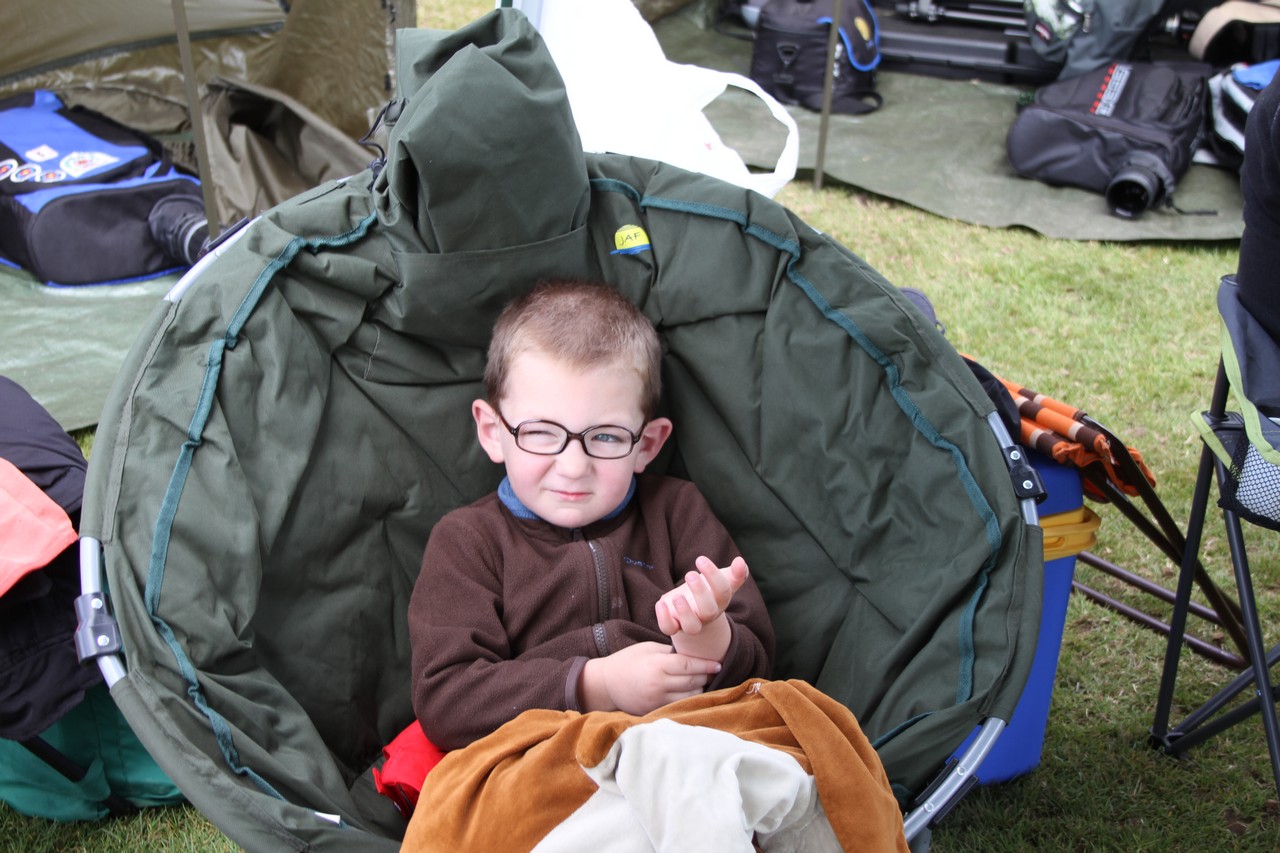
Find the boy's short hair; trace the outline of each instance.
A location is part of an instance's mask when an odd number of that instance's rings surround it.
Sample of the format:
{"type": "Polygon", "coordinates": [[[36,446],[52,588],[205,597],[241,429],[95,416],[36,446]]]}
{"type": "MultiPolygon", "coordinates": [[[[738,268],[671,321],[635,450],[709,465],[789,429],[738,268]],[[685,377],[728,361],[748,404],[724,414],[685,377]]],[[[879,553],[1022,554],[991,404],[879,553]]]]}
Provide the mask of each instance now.
{"type": "Polygon", "coordinates": [[[543,281],[505,306],[494,325],[484,377],[487,399],[496,406],[503,399],[511,364],[516,356],[534,349],[581,370],[617,362],[635,369],[642,382],[641,409],[646,422],[656,416],[661,393],[661,346],[654,326],[630,300],[605,282],[567,279],[543,281]]]}

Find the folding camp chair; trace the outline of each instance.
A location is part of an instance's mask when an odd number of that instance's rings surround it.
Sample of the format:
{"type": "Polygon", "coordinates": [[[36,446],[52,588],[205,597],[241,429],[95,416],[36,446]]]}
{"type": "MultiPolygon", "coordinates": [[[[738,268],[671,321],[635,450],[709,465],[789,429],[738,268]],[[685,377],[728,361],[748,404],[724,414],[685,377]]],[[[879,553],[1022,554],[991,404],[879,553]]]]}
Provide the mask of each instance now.
{"type": "Polygon", "coordinates": [[[1223,324],[1221,358],[1210,408],[1195,419],[1204,443],[1191,509],[1170,634],[1152,730],[1152,744],[1175,756],[1257,713],[1261,713],[1276,785],[1280,793],[1280,733],[1270,669],[1280,657],[1280,645],[1266,652],[1240,520],[1280,532],[1280,426],[1272,419],[1280,413],[1280,347],[1238,301],[1236,279],[1224,277],[1218,293],[1218,305],[1223,324]],[[1170,728],[1169,719],[1182,642],[1182,630],[1189,610],[1192,581],[1207,512],[1211,477],[1215,475],[1248,646],[1249,667],[1182,722],[1170,728]],[[1254,697],[1227,710],[1227,706],[1249,688],[1254,697]],[[1241,412],[1226,411],[1228,394],[1233,391],[1241,412]]]}

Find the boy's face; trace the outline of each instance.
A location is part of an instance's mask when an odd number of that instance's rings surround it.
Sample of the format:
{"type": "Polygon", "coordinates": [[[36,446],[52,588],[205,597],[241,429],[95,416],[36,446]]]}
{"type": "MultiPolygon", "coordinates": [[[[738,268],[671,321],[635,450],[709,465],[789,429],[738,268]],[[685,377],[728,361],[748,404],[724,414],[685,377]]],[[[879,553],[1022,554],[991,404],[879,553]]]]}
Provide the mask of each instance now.
{"type": "Polygon", "coordinates": [[[641,471],[655,457],[673,428],[669,420],[662,417],[642,426],[641,380],[634,370],[614,363],[583,371],[534,350],[517,355],[509,371],[506,395],[497,408],[512,428],[527,420],[552,420],[574,433],[602,425],[619,425],[642,436],[629,455],[614,460],[588,457],[579,441],[571,439],[563,451],[555,455],[539,455],[522,450],[488,401],[476,400],[471,407],[481,445],[493,462],[504,463],[510,484],[522,503],[544,520],[561,527],[578,528],[599,520],[617,507],[627,493],[633,474],[641,471]]]}

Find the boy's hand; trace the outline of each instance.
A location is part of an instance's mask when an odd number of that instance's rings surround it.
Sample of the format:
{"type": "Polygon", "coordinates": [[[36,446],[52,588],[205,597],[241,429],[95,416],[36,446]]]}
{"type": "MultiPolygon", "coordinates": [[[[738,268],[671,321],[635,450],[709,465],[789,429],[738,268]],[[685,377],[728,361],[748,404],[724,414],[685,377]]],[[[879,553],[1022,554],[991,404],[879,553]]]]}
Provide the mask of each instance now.
{"type": "Polygon", "coordinates": [[[736,557],[727,568],[718,568],[711,559],[701,555],[695,562],[698,571],[691,571],[686,576],[686,582],[663,595],[656,604],[656,614],[659,627],[666,635],[674,637],[681,632],[688,635],[696,635],[721,616],[735,593],[744,583],[749,573],[747,564],[742,557],[736,557]]]}
{"type": "Polygon", "coordinates": [[[642,715],[677,700],[700,694],[711,677],[721,669],[717,662],[675,653],[671,646],[654,642],[641,642],[626,647],[605,657],[589,660],[583,671],[580,700],[584,710],[618,710],[637,715],[642,715]]]}

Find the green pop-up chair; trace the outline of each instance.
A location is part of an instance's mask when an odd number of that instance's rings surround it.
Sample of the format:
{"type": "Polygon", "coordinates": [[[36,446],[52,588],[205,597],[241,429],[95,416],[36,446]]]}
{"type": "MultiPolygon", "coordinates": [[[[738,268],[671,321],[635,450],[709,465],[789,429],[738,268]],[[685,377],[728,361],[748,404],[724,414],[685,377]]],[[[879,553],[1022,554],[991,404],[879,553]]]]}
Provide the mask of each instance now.
{"type": "Polygon", "coordinates": [[[468,403],[479,395],[489,329],[502,305],[544,276],[606,279],[640,305],[662,336],[667,409],[677,431],[658,469],[696,481],[749,559],[777,627],[779,678],[803,678],[850,707],[875,745],[903,806],[906,835],[919,839],[963,792],[1016,705],[1035,650],[1041,587],[1041,531],[1011,482],[1008,441],[991,402],[957,353],[914,306],[860,258],[763,195],[649,160],[582,153],[558,74],[537,34],[517,10],[501,9],[454,33],[403,30],[384,162],[274,207],[207,255],[155,311],[120,372],[101,420],[89,473],[83,521],[86,595],[109,602],[112,621],[86,625],[83,645],[99,657],[115,700],[158,762],[194,805],[248,850],[395,850],[404,821],[368,782],[381,748],[411,722],[406,607],[429,531],[440,515],[495,488],[499,473],[476,446],[468,403]],[[979,737],[947,767],[953,752],[980,725],[979,737]]]}

